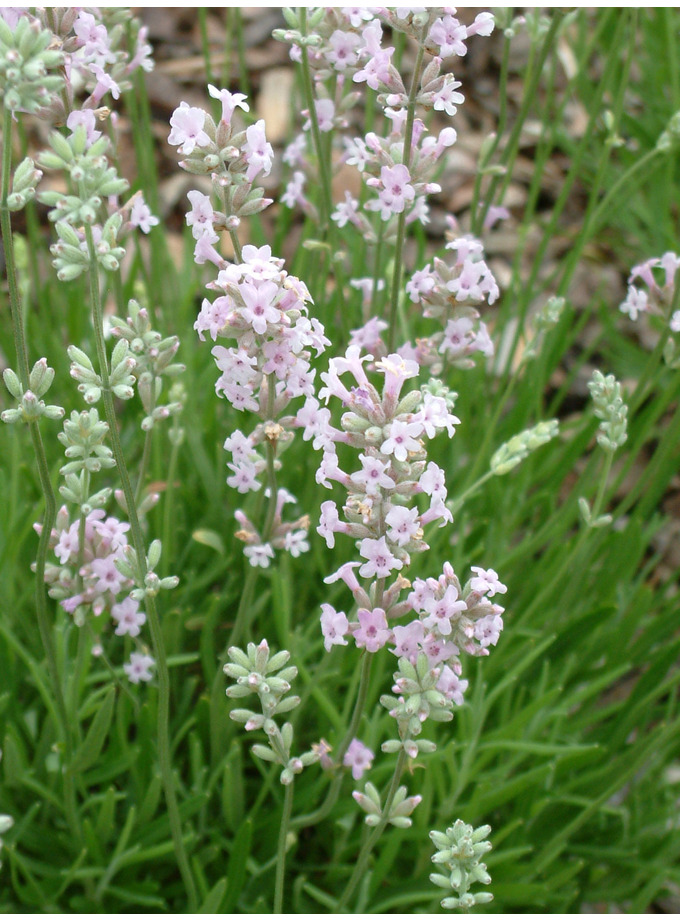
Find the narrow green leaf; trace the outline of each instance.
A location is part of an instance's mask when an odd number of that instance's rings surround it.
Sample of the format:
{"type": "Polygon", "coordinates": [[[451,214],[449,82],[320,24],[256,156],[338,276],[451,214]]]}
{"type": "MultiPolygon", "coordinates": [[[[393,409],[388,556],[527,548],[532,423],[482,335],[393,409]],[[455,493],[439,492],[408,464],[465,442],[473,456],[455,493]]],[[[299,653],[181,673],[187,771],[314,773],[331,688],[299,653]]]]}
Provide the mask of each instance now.
{"type": "Polygon", "coordinates": [[[227,887],[227,878],[221,878],[213,887],[208,894],[197,913],[212,914],[223,913],[221,906],[227,887]]]}
{"type": "Polygon", "coordinates": [[[77,770],[84,771],[96,763],[101,752],[109,730],[114,711],[116,692],[115,686],[111,686],[92,722],[84,740],[74,757],[74,763],[77,770]]]}
{"type": "Polygon", "coordinates": [[[244,821],[234,839],[231,850],[229,865],[229,871],[227,888],[223,906],[223,913],[231,913],[236,905],[243,888],[246,876],[246,866],[252,842],[253,821],[249,818],[244,821]]]}

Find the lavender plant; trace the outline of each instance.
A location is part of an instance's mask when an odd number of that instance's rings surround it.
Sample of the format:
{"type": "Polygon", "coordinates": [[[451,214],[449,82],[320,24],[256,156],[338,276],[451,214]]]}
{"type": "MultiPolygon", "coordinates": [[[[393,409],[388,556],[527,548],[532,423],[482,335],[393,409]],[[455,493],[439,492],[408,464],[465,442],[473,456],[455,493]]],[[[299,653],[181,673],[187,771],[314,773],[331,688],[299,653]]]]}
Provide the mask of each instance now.
{"type": "MultiPolygon", "coordinates": [[[[0,328],[3,379],[0,484],[6,515],[0,533],[0,837],[5,836],[0,910],[255,912],[481,910],[493,899],[499,910],[657,909],[674,885],[678,656],[672,492],[678,435],[676,228],[672,193],[677,135],[677,47],[658,44],[678,29],[674,12],[582,11],[494,15],[442,8],[314,8],[268,12],[285,74],[295,73],[286,146],[268,118],[266,80],[247,75],[245,10],[196,13],[206,72],[154,103],[153,119],[167,106],[168,125],[153,125],[146,80],[157,35],[125,10],[6,9],[0,18],[0,98],[4,107],[0,212],[11,322],[0,328]],[[653,64],[668,77],[658,112],[636,107],[653,64]],[[187,213],[172,214],[178,153],[187,213]],[[658,194],[645,231],[643,180],[658,194]],[[164,133],[172,156],[153,146],[164,133]],[[212,44],[224,24],[228,46],[212,44]],[[430,836],[435,870],[427,884],[430,836]]],[[[164,62],[162,80],[172,79],[178,62],[164,62]]]]}

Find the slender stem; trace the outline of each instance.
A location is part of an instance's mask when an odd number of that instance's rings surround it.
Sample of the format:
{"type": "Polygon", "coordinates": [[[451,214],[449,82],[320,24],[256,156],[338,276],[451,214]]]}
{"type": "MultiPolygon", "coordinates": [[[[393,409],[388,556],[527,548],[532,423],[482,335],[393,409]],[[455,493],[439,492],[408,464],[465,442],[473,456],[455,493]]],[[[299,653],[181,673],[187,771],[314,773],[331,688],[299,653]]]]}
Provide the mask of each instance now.
{"type": "MultiPolygon", "coordinates": [[[[313,86],[307,46],[303,45],[301,52],[301,58],[305,96],[309,114],[312,136],[319,166],[322,203],[322,212],[320,216],[320,238],[324,240],[328,230],[332,208],[331,181],[330,174],[324,151],[315,104],[313,86]]],[[[307,27],[307,9],[303,7],[299,10],[300,28],[301,34],[306,35],[307,27]]]]}
{"type": "Polygon", "coordinates": [[[479,167],[476,174],[470,213],[471,217],[472,231],[475,235],[479,235],[480,227],[477,217],[483,176],[483,170],[491,161],[498,147],[501,138],[505,130],[507,118],[507,80],[511,39],[506,35],[504,39],[499,84],[499,93],[500,107],[498,123],[496,129],[496,136],[485,156],[484,161],[479,163],[479,167]]]}
{"type": "MultiPolygon", "coordinates": [[[[64,746],[65,769],[63,774],[65,806],[70,828],[79,841],[83,839],[78,814],[73,773],[73,748],[65,700],[58,667],[53,635],[49,619],[45,580],[45,569],[51,533],[56,520],[56,499],[51,481],[49,467],[38,422],[33,420],[29,425],[45,506],[36,560],[36,611],[41,638],[53,687],[59,724],[58,731],[64,746]]],[[[21,300],[16,273],[8,198],[12,158],[11,142],[12,130],[12,113],[5,107],[3,126],[3,143],[0,212],[0,227],[4,251],[8,283],[10,312],[17,360],[17,368],[23,391],[28,390],[29,364],[21,300]]]]}
{"type": "Polygon", "coordinates": [[[494,476],[493,471],[489,470],[478,479],[457,498],[456,498],[451,507],[452,513],[456,513],[462,507],[469,496],[475,492],[487,481],[494,476]]]}
{"type": "MultiPolygon", "coordinates": [[[[174,486],[179,448],[179,443],[176,437],[173,441],[167,473],[165,499],[162,529],[163,536],[162,545],[164,549],[164,559],[162,565],[163,575],[168,575],[169,560],[173,557],[173,542],[172,513],[174,509],[174,500],[175,490],[174,486]]],[[[173,417],[173,430],[176,435],[180,427],[177,415],[173,417]]]]}
{"type": "Polygon", "coordinates": [[[592,510],[592,520],[596,520],[599,516],[601,511],[605,493],[612,465],[614,451],[607,450],[603,465],[603,468],[596,496],[592,510]]]}
{"type": "Polygon", "coordinates": [[[60,723],[59,729],[64,745],[65,768],[63,772],[66,811],[71,829],[76,833],[78,840],[82,840],[82,830],[78,813],[75,790],[72,737],[63,690],[60,679],[53,636],[49,621],[45,585],[45,568],[50,536],[56,519],[56,498],[52,487],[46,455],[38,423],[33,421],[30,426],[34,450],[36,456],[40,480],[45,502],[45,511],[36,560],[36,607],[39,629],[55,694],[56,707],[60,723]]]}
{"type": "Polygon", "coordinates": [[[341,769],[344,756],[352,740],[356,735],[357,728],[363,712],[369,685],[370,673],[373,655],[364,651],[356,701],[351,719],[345,736],[338,748],[334,758],[337,772],[332,781],[327,793],[326,798],[319,808],[308,814],[299,816],[292,821],[293,828],[307,827],[317,823],[325,818],[331,811],[337,799],[343,781],[344,775],[341,769]]]}
{"type": "MultiPolygon", "coordinates": [[[[535,66],[531,72],[531,76],[522,94],[522,105],[502,157],[503,165],[507,166],[507,171],[511,173],[511,165],[514,161],[518,147],[522,129],[537,90],[543,71],[544,65],[558,29],[565,14],[559,10],[554,13],[547,33],[544,40],[535,66]]],[[[489,209],[494,199],[495,193],[502,180],[502,176],[494,176],[486,195],[483,208],[476,214],[472,214],[474,232],[478,232],[478,228],[482,227],[489,209]]]]}
{"type": "Polygon", "coordinates": [[[367,859],[384,830],[388,822],[391,807],[398,788],[400,779],[406,762],[407,756],[402,747],[400,752],[382,812],[380,823],[374,827],[364,844],[355,863],[354,870],[346,888],[337,906],[337,912],[341,913],[366,870],[367,859]]]}
{"type": "MultiPolygon", "coordinates": [[[[154,596],[146,595],[145,602],[158,678],[158,747],[159,763],[175,852],[187,895],[189,913],[197,909],[197,894],[184,843],[171,760],[169,728],[170,682],[166,651],[159,617],[154,596]]],[[[120,478],[128,513],[132,542],[141,572],[146,573],[146,549],[135,501],[134,493],[121,442],[110,385],[106,350],[103,329],[103,310],[100,296],[98,267],[91,227],[87,224],[85,230],[90,260],[89,276],[95,340],[100,375],[102,380],[102,394],[106,418],[109,426],[113,453],[120,478]]]]}
{"type": "Polygon", "coordinates": [[[29,377],[28,356],[23,324],[23,317],[14,256],[10,214],[8,204],[9,187],[11,170],[12,150],[11,143],[12,115],[10,110],[5,107],[3,134],[2,178],[1,182],[2,192],[0,215],[2,224],[2,238],[5,255],[6,268],[9,292],[9,301],[15,347],[17,358],[17,370],[23,389],[27,390],[29,377]]]}
{"type": "Polygon", "coordinates": [[[238,236],[236,230],[230,228],[230,236],[234,250],[235,256],[236,257],[235,261],[238,263],[242,263],[242,250],[238,236]]]}
{"type": "MultiPolygon", "coordinates": [[[[149,428],[145,433],[144,445],[139,470],[137,484],[135,491],[135,504],[140,501],[143,489],[147,469],[150,457],[153,432],[153,428],[149,428]]],[[[149,416],[155,408],[155,376],[151,383],[150,409],[149,416]]]]}
{"type": "MultiPolygon", "coordinates": [[[[392,283],[389,320],[389,352],[394,351],[396,340],[396,321],[398,304],[401,287],[403,252],[406,234],[406,209],[399,213],[392,283]]],[[[408,100],[402,161],[407,170],[410,169],[416,98],[422,73],[425,50],[424,46],[425,32],[419,44],[408,100]]]]}
{"type": "Polygon", "coordinates": [[[274,906],[274,913],[280,915],[283,911],[283,902],[287,838],[292,810],[294,789],[294,782],[290,782],[286,787],[283,810],[279,833],[277,855],[274,906]]]}

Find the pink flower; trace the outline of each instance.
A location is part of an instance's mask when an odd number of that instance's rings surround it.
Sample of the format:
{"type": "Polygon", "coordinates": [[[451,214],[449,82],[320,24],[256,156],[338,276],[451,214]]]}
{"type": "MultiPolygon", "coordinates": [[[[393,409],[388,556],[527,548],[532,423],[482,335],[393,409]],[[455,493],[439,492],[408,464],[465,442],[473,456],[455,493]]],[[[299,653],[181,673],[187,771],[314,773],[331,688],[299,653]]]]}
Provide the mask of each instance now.
{"type": "Polygon", "coordinates": [[[219,238],[213,227],[214,213],[210,197],[197,190],[187,192],[187,197],[192,205],[192,209],[186,215],[186,224],[192,228],[192,235],[195,240],[206,237],[209,243],[216,243],[219,238]]]}
{"type": "Polygon", "coordinates": [[[333,645],[348,645],[347,640],[344,638],[347,634],[349,630],[349,624],[345,613],[336,611],[330,604],[325,603],[321,605],[322,610],[321,619],[321,627],[324,638],[324,645],[327,652],[330,652],[333,645]]]}
{"type": "Polygon", "coordinates": [[[106,542],[112,552],[127,544],[127,539],[125,535],[130,529],[130,524],[126,522],[122,522],[113,517],[108,517],[105,521],[97,520],[92,521],[92,530],[98,534],[102,540],[106,542]]]}
{"type": "Polygon", "coordinates": [[[129,635],[134,638],[140,634],[141,627],[146,621],[146,616],[143,612],[139,611],[139,603],[131,597],[127,597],[119,604],[114,604],[111,609],[111,615],[118,625],[114,633],[120,636],[125,635],[129,635]]]}
{"type": "Polygon", "coordinates": [[[261,335],[266,332],[268,323],[276,323],[280,318],[280,311],[274,304],[274,300],[279,290],[278,285],[273,282],[266,281],[257,287],[251,283],[243,283],[238,290],[246,306],[240,311],[244,319],[251,324],[254,331],[261,335]]]}
{"type": "Polygon", "coordinates": [[[250,545],[245,547],[244,553],[249,560],[251,566],[256,567],[268,568],[270,564],[270,560],[274,558],[274,553],[273,549],[269,543],[257,545],[250,545]]]}
{"type": "Polygon", "coordinates": [[[265,130],[265,123],[262,119],[246,129],[246,141],[243,146],[243,150],[246,156],[248,164],[246,178],[250,183],[261,171],[265,177],[270,173],[273,160],[273,147],[266,141],[265,130]]]}
{"type": "Polygon", "coordinates": [[[331,214],[331,219],[335,221],[341,229],[348,223],[357,224],[358,218],[358,208],[359,204],[358,200],[353,197],[349,191],[345,191],[345,201],[337,203],[335,211],[331,214]]]}
{"type": "Polygon", "coordinates": [[[301,553],[309,551],[310,546],[307,540],[307,530],[295,530],[286,532],[284,539],[284,549],[290,553],[295,558],[302,554],[301,553]]]}
{"type": "Polygon", "coordinates": [[[357,613],[359,624],[354,624],[352,632],[357,647],[366,647],[368,652],[375,653],[390,639],[392,634],[387,622],[385,611],[381,608],[375,608],[371,610],[364,608],[360,608],[357,613]]]}
{"type": "Polygon", "coordinates": [[[115,560],[116,556],[113,553],[105,558],[93,559],[90,565],[92,572],[98,579],[94,587],[95,593],[102,594],[107,591],[111,591],[115,595],[120,591],[124,577],[118,570],[115,565],[115,560]]]}
{"type": "Polygon", "coordinates": [[[241,107],[245,112],[249,112],[249,107],[246,102],[247,96],[241,93],[237,93],[233,94],[226,89],[218,89],[213,85],[209,83],[208,88],[210,96],[221,101],[222,105],[222,120],[228,124],[230,123],[236,107],[241,107]]]}
{"type": "Polygon", "coordinates": [[[192,153],[196,146],[207,146],[210,142],[210,138],[204,130],[204,126],[206,115],[205,111],[199,108],[189,106],[184,100],[173,113],[170,120],[172,130],[168,138],[169,144],[178,146],[179,152],[184,155],[188,155],[192,153]]]}
{"type": "Polygon", "coordinates": [[[440,47],[439,56],[445,58],[454,55],[463,56],[468,52],[464,42],[467,36],[467,28],[451,15],[446,15],[433,22],[427,39],[440,47]]]}
{"type": "Polygon", "coordinates": [[[362,454],[358,457],[362,465],[362,470],[354,473],[350,477],[352,482],[365,489],[367,495],[377,495],[380,489],[385,489],[390,490],[394,489],[395,483],[387,474],[388,464],[375,457],[372,457],[362,454]]]}
{"type": "Polygon", "coordinates": [[[159,218],[155,217],[140,193],[135,198],[130,213],[130,222],[132,226],[140,229],[143,233],[148,234],[153,227],[159,224],[159,218]]]}
{"type": "Polygon", "coordinates": [[[382,219],[387,220],[394,214],[403,212],[408,201],[413,201],[416,192],[410,183],[411,177],[408,168],[402,164],[398,164],[393,167],[383,166],[381,170],[380,179],[383,187],[379,194],[379,207],[382,219]]]}
{"type": "Polygon", "coordinates": [[[437,111],[444,111],[449,117],[453,117],[457,110],[457,106],[463,104],[464,100],[464,96],[455,90],[462,85],[461,82],[453,79],[447,79],[444,85],[439,91],[434,94],[433,108],[437,111]]]}
{"type": "Polygon", "coordinates": [[[452,631],[451,619],[467,609],[466,603],[458,599],[458,592],[454,585],[449,585],[441,599],[428,599],[424,606],[429,616],[423,619],[424,626],[431,630],[437,629],[442,636],[449,636],[452,631]]]}
{"type": "Polygon", "coordinates": [[[365,771],[371,768],[372,762],[375,756],[373,752],[355,737],[351,742],[343,758],[343,765],[351,767],[352,775],[355,780],[360,780],[365,771]]]}
{"type": "Polygon", "coordinates": [[[425,268],[415,272],[406,286],[406,290],[412,302],[416,303],[420,300],[422,296],[427,294],[434,289],[436,283],[430,265],[425,268]]]}
{"type": "Polygon", "coordinates": [[[360,567],[359,575],[366,578],[374,576],[378,578],[387,577],[392,570],[403,568],[403,562],[394,556],[387,545],[385,536],[378,539],[365,538],[361,542],[359,551],[361,556],[368,561],[360,567]]]}
{"type": "Polygon", "coordinates": [[[320,132],[331,132],[334,126],[333,121],[335,115],[335,105],[331,99],[319,99],[315,101],[315,108],[320,132]]]}
{"type": "Polygon", "coordinates": [[[413,663],[417,660],[417,656],[422,646],[425,636],[425,629],[421,620],[414,620],[406,626],[395,626],[393,629],[393,640],[395,644],[395,648],[390,650],[399,658],[406,657],[413,663]]]}
{"type": "Polygon", "coordinates": [[[620,311],[625,313],[629,316],[631,320],[636,321],[639,314],[648,311],[648,293],[631,285],[628,288],[628,293],[626,298],[619,307],[620,311]]]}
{"type": "Polygon", "coordinates": [[[468,686],[468,681],[460,678],[448,665],[443,665],[441,672],[440,677],[437,683],[437,689],[444,693],[446,697],[452,700],[455,704],[459,706],[463,705],[464,701],[463,695],[468,686]]]}
{"type": "Polygon", "coordinates": [[[447,495],[444,473],[434,462],[430,461],[420,478],[419,483],[424,493],[429,495],[432,499],[437,498],[444,502],[447,495]]]}
{"type": "Polygon", "coordinates": [[[423,449],[421,442],[417,439],[423,430],[423,426],[416,422],[406,422],[398,418],[392,421],[389,428],[389,435],[380,447],[381,453],[385,455],[393,454],[396,460],[405,462],[409,452],[418,452],[423,449]]]}
{"type": "Polygon", "coordinates": [[[471,571],[477,574],[471,580],[470,585],[472,590],[481,594],[486,594],[491,597],[498,593],[505,594],[508,588],[500,581],[497,572],[492,569],[486,570],[477,566],[472,566],[471,571]]]}
{"type": "Polygon", "coordinates": [[[131,683],[137,684],[141,681],[147,682],[152,679],[151,669],[155,664],[155,660],[149,655],[133,652],[131,655],[129,663],[124,664],[124,669],[131,683]]]}
{"type": "Polygon", "coordinates": [[[340,522],[337,507],[331,499],[322,503],[321,508],[321,516],[319,525],[317,531],[326,541],[327,546],[332,549],[335,545],[335,532],[345,529],[345,525],[340,522]]]}
{"type": "Polygon", "coordinates": [[[78,534],[79,528],[79,523],[75,522],[66,530],[61,531],[58,541],[54,549],[55,554],[62,565],[65,565],[71,557],[75,558],[78,552],[79,544],[78,534]]]}
{"type": "Polygon", "coordinates": [[[354,67],[357,61],[357,51],[358,47],[361,43],[361,39],[356,33],[348,32],[341,30],[335,30],[331,35],[329,39],[330,50],[326,54],[326,59],[338,72],[343,72],[348,68],[354,67]]]}
{"type": "Polygon", "coordinates": [[[261,484],[257,479],[257,468],[253,463],[246,459],[231,464],[227,464],[228,469],[232,471],[233,475],[226,478],[227,484],[233,488],[237,489],[239,493],[244,494],[250,491],[257,491],[261,488],[261,484]]]}
{"type": "Polygon", "coordinates": [[[89,109],[75,110],[69,114],[66,124],[74,135],[78,126],[82,126],[85,128],[88,147],[96,141],[103,133],[95,129],[96,117],[93,110],[89,109]]]}
{"type": "Polygon", "coordinates": [[[386,516],[385,521],[389,528],[387,535],[392,542],[396,543],[400,546],[406,546],[417,534],[420,526],[417,507],[410,509],[403,506],[395,505],[390,510],[386,516]]]}
{"type": "Polygon", "coordinates": [[[503,628],[503,621],[500,614],[491,614],[476,621],[474,628],[474,636],[479,642],[483,649],[490,645],[495,646],[503,628]]]}

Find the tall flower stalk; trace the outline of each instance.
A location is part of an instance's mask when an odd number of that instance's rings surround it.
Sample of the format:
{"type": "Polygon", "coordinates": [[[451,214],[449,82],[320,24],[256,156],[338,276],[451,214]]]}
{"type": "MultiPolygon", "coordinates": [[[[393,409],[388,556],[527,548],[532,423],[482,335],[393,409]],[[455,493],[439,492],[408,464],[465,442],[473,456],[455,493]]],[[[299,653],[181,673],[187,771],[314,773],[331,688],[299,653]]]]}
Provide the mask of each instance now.
{"type": "MultiPolygon", "coordinates": [[[[64,801],[69,826],[78,839],[83,839],[79,820],[75,788],[72,739],[49,615],[44,575],[51,531],[56,519],[56,499],[52,485],[48,462],[39,426],[40,413],[22,411],[22,416],[28,423],[39,475],[45,506],[42,530],[40,534],[36,562],[35,602],[39,629],[54,693],[59,722],[58,729],[64,753],[64,801]]],[[[26,398],[34,395],[39,397],[41,393],[34,394],[31,385],[34,374],[29,372],[28,349],[25,334],[25,322],[17,278],[12,235],[9,200],[10,181],[12,169],[12,109],[5,103],[3,121],[3,139],[0,214],[0,221],[9,292],[9,302],[16,353],[19,389],[22,395],[22,408],[26,406],[26,398]]],[[[47,415],[56,419],[64,414],[62,408],[47,415]]],[[[15,196],[17,191],[15,174],[15,196]]]]}
{"type": "MultiPolygon", "coordinates": [[[[170,678],[162,629],[154,595],[146,591],[145,603],[156,667],[158,683],[158,713],[157,720],[159,764],[175,853],[186,890],[189,911],[194,912],[198,905],[198,895],[183,839],[181,820],[177,799],[175,776],[172,769],[169,720],[170,708],[170,678]]],[[[137,503],[120,437],[111,388],[104,334],[103,315],[99,282],[99,269],[91,226],[86,226],[85,232],[89,257],[89,274],[90,294],[98,368],[102,383],[102,399],[111,439],[112,450],[123,491],[129,519],[131,539],[139,569],[140,580],[144,582],[149,574],[146,546],[137,510],[137,503]]]]}

